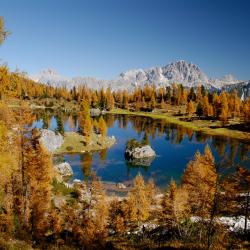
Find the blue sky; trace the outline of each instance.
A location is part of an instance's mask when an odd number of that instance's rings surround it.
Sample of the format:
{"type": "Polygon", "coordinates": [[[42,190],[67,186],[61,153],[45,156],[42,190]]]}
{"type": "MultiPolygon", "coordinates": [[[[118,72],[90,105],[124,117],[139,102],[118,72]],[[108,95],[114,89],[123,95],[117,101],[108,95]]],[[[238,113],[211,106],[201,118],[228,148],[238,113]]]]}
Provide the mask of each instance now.
{"type": "Polygon", "coordinates": [[[17,68],[30,74],[36,73],[43,69],[50,68],[54,69],[64,76],[93,76],[108,79],[114,77],[124,70],[135,68],[146,68],[154,66],[161,66],[173,61],[183,59],[199,65],[204,72],[212,77],[220,77],[225,74],[231,73],[240,79],[250,79],[250,1],[237,0],[233,1],[227,0],[150,0],[88,0],[0,0],[0,15],[5,18],[6,27],[13,33],[0,48],[1,63],[6,62],[13,71],[17,68]]]}

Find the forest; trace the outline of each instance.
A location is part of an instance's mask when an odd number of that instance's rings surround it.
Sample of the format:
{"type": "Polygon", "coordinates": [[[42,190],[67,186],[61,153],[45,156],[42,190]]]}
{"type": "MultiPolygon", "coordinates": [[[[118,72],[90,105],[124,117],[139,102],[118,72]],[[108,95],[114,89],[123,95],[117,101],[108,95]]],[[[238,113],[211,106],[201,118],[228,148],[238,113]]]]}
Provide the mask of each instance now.
{"type": "MultiPolygon", "coordinates": [[[[148,85],[136,88],[133,92],[121,91],[112,91],[111,88],[95,90],[82,86],[69,90],[65,87],[57,88],[33,81],[21,72],[11,72],[6,65],[0,65],[0,249],[249,249],[250,170],[239,165],[231,175],[223,176],[218,173],[220,165],[216,163],[210,147],[206,146],[204,152],[197,151],[187,165],[179,185],[173,179],[162,193],[151,180],[145,181],[139,173],[135,178],[131,188],[126,197],[110,197],[106,193],[101,180],[93,172],[89,181],[68,187],[56,180],[51,155],[39,141],[39,131],[32,128],[32,123],[36,117],[39,109],[49,108],[58,112],[67,112],[73,115],[78,115],[81,133],[85,138],[85,145],[90,142],[91,134],[97,130],[102,136],[106,136],[110,121],[100,118],[97,123],[90,115],[90,109],[100,109],[108,112],[124,110],[136,114],[140,112],[150,114],[156,111],[178,117],[191,124],[195,121],[213,121],[218,123],[220,127],[233,128],[248,134],[250,122],[250,100],[241,100],[236,93],[210,92],[202,84],[196,88],[185,88],[178,83],[166,88],[158,88],[148,85]],[[244,223],[240,230],[231,230],[225,218],[238,218],[244,223]],[[60,196],[67,196],[67,202],[59,206],[60,196]]],[[[9,34],[4,27],[3,19],[0,17],[0,45],[9,34]]],[[[191,134],[187,127],[182,129],[174,140],[181,140],[185,132],[191,134]]],[[[139,131],[142,126],[148,126],[137,121],[135,115],[134,125],[139,131]]],[[[148,133],[152,135],[155,131],[150,127],[148,133]]],[[[62,128],[59,132],[63,134],[62,128]]]]}

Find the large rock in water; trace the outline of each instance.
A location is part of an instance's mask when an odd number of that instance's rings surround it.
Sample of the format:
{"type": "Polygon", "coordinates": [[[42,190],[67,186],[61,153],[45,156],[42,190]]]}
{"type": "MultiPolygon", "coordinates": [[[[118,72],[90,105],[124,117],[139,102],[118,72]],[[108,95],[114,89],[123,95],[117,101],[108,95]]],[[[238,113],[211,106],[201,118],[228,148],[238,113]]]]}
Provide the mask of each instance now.
{"type": "Polygon", "coordinates": [[[98,108],[94,108],[90,109],[90,115],[91,117],[100,116],[101,114],[101,110],[98,108]]]}
{"type": "Polygon", "coordinates": [[[56,170],[62,177],[66,177],[71,176],[73,175],[73,171],[69,163],[65,162],[54,166],[56,170]]]}
{"type": "Polygon", "coordinates": [[[152,149],[150,145],[144,145],[146,146],[137,147],[130,149],[132,148],[126,148],[125,154],[127,158],[133,159],[150,158],[155,157],[156,155],[155,151],[152,149]]]}
{"type": "Polygon", "coordinates": [[[106,114],[106,110],[101,110],[98,108],[91,108],[90,111],[90,116],[93,117],[94,117],[106,114]]]}
{"type": "Polygon", "coordinates": [[[64,140],[62,135],[58,133],[56,134],[54,131],[46,129],[42,129],[41,132],[40,138],[39,140],[47,150],[51,153],[53,153],[56,149],[60,148],[64,141],[64,140]]]}

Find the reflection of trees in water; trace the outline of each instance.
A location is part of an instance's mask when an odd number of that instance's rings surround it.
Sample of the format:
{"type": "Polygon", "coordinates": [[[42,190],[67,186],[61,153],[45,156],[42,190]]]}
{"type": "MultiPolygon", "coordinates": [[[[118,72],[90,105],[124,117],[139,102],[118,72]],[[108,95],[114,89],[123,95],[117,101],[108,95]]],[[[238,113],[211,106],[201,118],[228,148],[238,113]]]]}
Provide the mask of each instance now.
{"type": "Polygon", "coordinates": [[[241,144],[241,146],[239,152],[239,156],[241,161],[248,160],[250,159],[250,154],[249,156],[250,152],[250,145],[248,144],[241,144]]]}
{"type": "Polygon", "coordinates": [[[48,129],[49,127],[50,122],[51,118],[50,120],[46,112],[45,111],[42,117],[43,123],[43,129],[48,129]]]}
{"type": "Polygon", "coordinates": [[[108,128],[115,126],[114,125],[115,120],[115,116],[111,114],[106,114],[104,117],[104,119],[108,128]]]}
{"type": "MultiPolygon", "coordinates": [[[[186,136],[190,142],[195,136],[196,141],[200,143],[208,143],[212,138],[212,143],[213,147],[216,151],[220,157],[219,164],[224,167],[235,167],[238,162],[249,161],[250,157],[250,145],[244,143],[237,140],[225,137],[211,136],[203,133],[199,131],[194,132],[192,129],[183,127],[168,123],[163,120],[155,120],[151,118],[146,117],[130,116],[128,121],[131,122],[133,128],[139,135],[143,132],[149,134],[153,139],[156,134],[160,136],[164,134],[167,141],[169,141],[173,144],[180,144],[186,136]]],[[[123,119],[121,115],[120,119],[123,119]]]]}
{"type": "Polygon", "coordinates": [[[99,151],[100,160],[103,161],[105,161],[107,156],[107,149],[103,149],[99,151]]]}
{"type": "Polygon", "coordinates": [[[72,116],[73,115],[69,115],[68,120],[69,126],[72,131],[75,127],[74,122],[72,116]]]}
{"type": "Polygon", "coordinates": [[[216,151],[220,157],[220,160],[216,163],[218,164],[220,169],[224,168],[225,169],[231,168],[232,171],[236,171],[236,168],[239,163],[242,164],[247,163],[250,159],[250,146],[245,143],[243,143],[238,140],[229,138],[221,137],[212,137],[212,143],[213,147],[216,151]]]}
{"type": "Polygon", "coordinates": [[[137,174],[138,172],[142,172],[144,171],[146,174],[149,168],[149,166],[142,166],[134,165],[128,161],[126,159],[125,162],[127,169],[127,177],[128,181],[133,180],[134,178],[134,176],[131,176],[131,171],[133,170],[137,170],[137,174]],[[142,169],[143,171],[141,171],[142,169]]]}
{"type": "Polygon", "coordinates": [[[193,130],[189,128],[187,128],[186,131],[189,141],[192,141],[193,137],[193,130]]]}
{"type": "Polygon", "coordinates": [[[56,132],[57,130],[60,134],[64,135],[64,121],[63,123],[61,115],[58,115],[54,118],[56,118],[57,125],[56,132]]]}
{"type": "MultiPolygon", "coordinates": [[[[166,140],[171,142],[173,144],[179,144],[187,137],[190,142],[195,138],[196,141],[200,143],[206,143],[210,140],[212,141],[212,145],[218,154],[220,158],[219,165],[227,167],[235,167],[238,161],[245,162],[247,165],[250,158],[250,145],[235,139],[231,139],[226,137],[222,137],[214,136],[207,135],[199,131],[194,132],[191,128],[186,128],[175,124],[171,124],[161,119],[159,120],[148,117],[136,116],[122,115],[118,115],[106,114],[104,118],[109,128],[113,126],[115,121],[117,120],[119,128],[127,129],[129,122],[135,132],[136,131],[138,135],[142,134],[148,138],[149,137],[155,138],[156,135],[160,136],[164,135],[166,140]]],[[[50,127],[50,121],[53,116],[58,116],[59,112],[51,109],[44,110],[34,110],[35,118],[33,118],[38,120],[43,119],[44,121],[44,127],[50,127]]],[[[60,112],[60,115],[63,122],[68,121],[70,126],[77,127],[77,121],[78,119],[77,114],[72,114],[60,112]]],[[[106,152],[102,151],[100,154],[100,159],[105,160],[106,156],[106,152]]]]}
{"type": "Polygon", "coordinates": [[[80,157],[81,167],[83,172],[84,178],[85,181],[89,181],[88,180],[91,175],[92,171],[91,172],[92,168],[91,170],[92,165],[93,157],[92,153],[84,153],[86,154],[81,154],[80,157]]]}
{"type": "Polygon", "coordinates": [[[72,114],[72,117],[75,129],[77,128],[78,122],[78,118],[77,114],[72,114]]]}
{"type": "Polygon", "coordinates": [[[215,148],[217,152],[220,157],[224,157],[223,156],[225,153],[227,141],[225,138],[221,137],[212,137],[212,144],[214,148],[215,148]]]}
{"type": "Polygon", "coordinates": [[[195,133],[195,137],[197,142],[203,142],[203,143],[207,142],[207,141],[210,137],[210,136],[205,134],[200,131],[196,131],[195,133]]]}

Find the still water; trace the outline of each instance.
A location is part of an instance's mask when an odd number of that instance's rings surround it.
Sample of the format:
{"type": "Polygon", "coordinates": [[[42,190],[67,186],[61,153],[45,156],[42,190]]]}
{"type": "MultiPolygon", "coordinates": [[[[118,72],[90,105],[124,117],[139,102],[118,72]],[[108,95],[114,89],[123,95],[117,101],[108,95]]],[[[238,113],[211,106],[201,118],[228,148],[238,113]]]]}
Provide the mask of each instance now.
{"type": "MultiPolygon", "coordinates": [[[[70,163],[74,172],[72,179],[87,179],[93,171],[104,181],[111,182],[129,182],[140,172],[146,180],[152,177],[159,188],[165,188],[171,179],[175,179],[178,183],[188,162],[192,159],[197,150],[203,152],[206,144],[209,144],[215,158],[218,169],[222,176],[235,171],[237,164],[250,169],[250,143],[243,142],[238,140],[225,137],[211,136],[206,135],[199,132],[195,132],[189,129],[162,121],[144,117],[123,115],[104,115],[108,128],[107,132],[109,136],[115,135],[116,140],[116,144],[109,149],[96,152],[80,154],[66,154],[56,157],[54,160],[58,162],[66,161],[70,163]],[[125,160],[124,155],[127,139],[134,138],[140,141],[146,133],[148,134],[151,146],[155,151],[157,155],[150,166],[134,166],[130,164],[125,160]]],[[[32,126],[39,128],[46,127],[53,130],[57,129],[58,117],[62,122],[65,131],[78,131],[78,122],[76,116],[66,115],[55,116],[54,114],[44,116],[40,114],[32,126]]]]}

